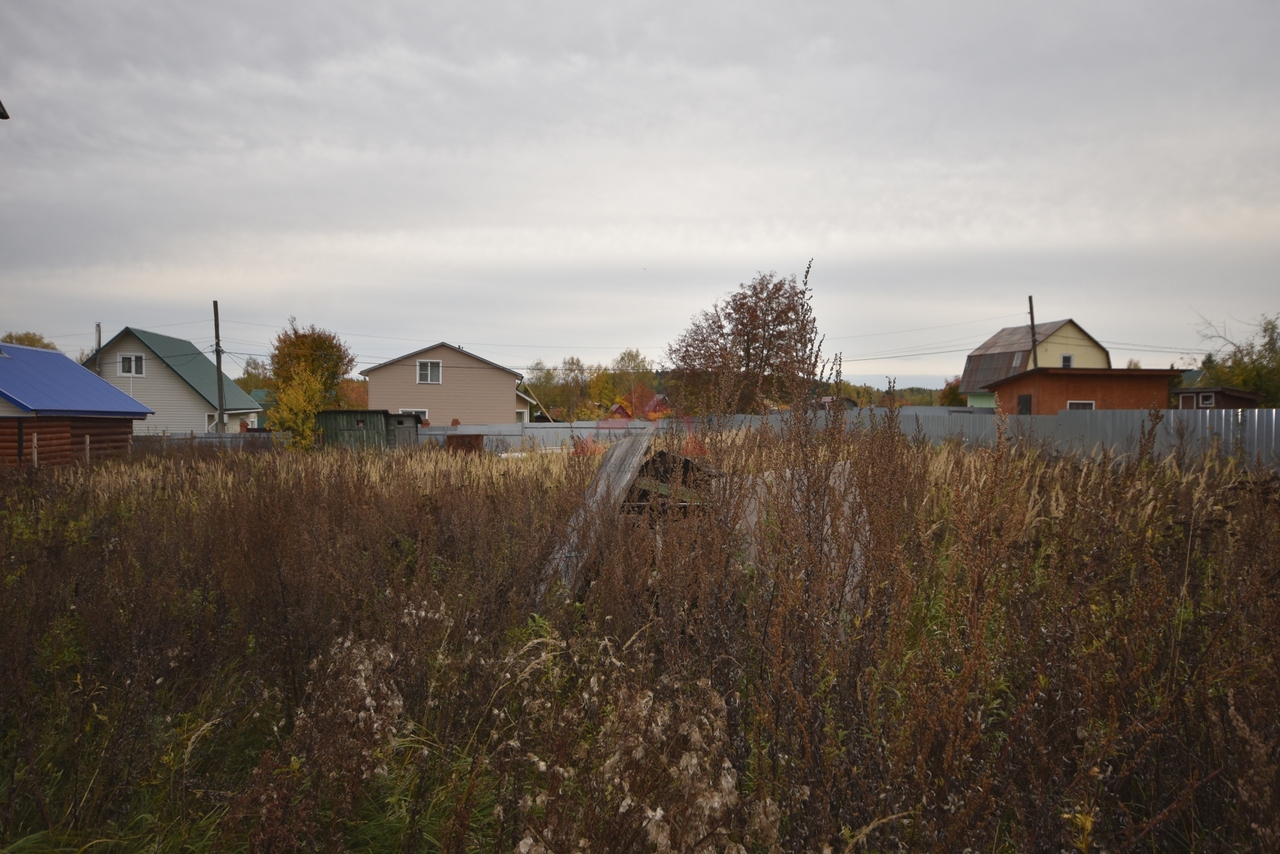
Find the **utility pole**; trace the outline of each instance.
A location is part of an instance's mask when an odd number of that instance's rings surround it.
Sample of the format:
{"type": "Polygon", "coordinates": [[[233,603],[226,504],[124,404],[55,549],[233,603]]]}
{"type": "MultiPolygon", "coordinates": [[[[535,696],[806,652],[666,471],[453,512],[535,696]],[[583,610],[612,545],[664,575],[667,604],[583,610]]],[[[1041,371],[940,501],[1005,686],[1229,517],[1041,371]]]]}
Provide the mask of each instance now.
{"type": "Polygon", "coordinates": [[[101,377],[100,351],[102,347],[101,332],[101,322],[95,322],[95,372],[101,377]]]}
{"type": "Polygon", "coordinates": [[[217,378],[217,390],[218,400],[216,433],[224,433],[225,402],[224,387],[222,368],[222,355],[223,351],[221,345],[218,301],[214,299],[213,304],[215,331],[215,359],[217,378]]]}
{"type": "Polygon", "coordinates": [[[1027,298],[1027,305],[1028,309],[1032,310],[1032,367],[1039,367],[1039,357],[1036,352],[1036,304],[1029,295],[1027,298]]]}

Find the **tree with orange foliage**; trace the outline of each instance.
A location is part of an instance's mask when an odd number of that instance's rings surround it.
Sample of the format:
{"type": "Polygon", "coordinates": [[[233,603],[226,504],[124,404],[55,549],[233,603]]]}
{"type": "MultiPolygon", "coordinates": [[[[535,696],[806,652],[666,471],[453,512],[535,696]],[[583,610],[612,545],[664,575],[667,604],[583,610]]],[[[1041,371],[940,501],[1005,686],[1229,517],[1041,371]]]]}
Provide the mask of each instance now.
{"type": "Polygon", "coordinates": [[[339,385],[355,365],[355,356],[337,334],[317,327],[313,324],[308,327],[300,327],[294,317],[289,317],[289,327],[276,336],[270,358],[271,373],[277,384],[278,395],[300,374],[306,372],[319,381],[322,389],[322,405],[333,406],[337,403],[339,385]]]}
{"type": "Polygon", "coordinates": [[[812,391],[799,388],[806,379],[812,380],[817,375],[820,345],[806,270],[803,282],[771,273],[762,273],[749,283],[743,283],[735,293],[695,317],[690,327],[668,347],[667,358],[673,367],[668,381],[680,407],[687,411],[730,411],[746,413],[765,412],[768,400],[788,404],[794,395],[812,391]]]}

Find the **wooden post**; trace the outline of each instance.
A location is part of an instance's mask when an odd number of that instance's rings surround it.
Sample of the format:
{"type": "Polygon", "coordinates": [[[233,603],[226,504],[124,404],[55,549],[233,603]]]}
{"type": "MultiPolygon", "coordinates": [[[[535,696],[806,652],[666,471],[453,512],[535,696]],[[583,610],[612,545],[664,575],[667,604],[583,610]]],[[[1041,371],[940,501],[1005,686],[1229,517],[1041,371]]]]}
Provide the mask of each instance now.
{"type": "Polygon", "coordinates": [[[33,441],[32,454],[33,468],[38,469],[39,464],[38,459],[38,433],[33,433],[32,437],[33,441]]]}
{"type": "Polygon", "coordinates": [[[1032,364],[1034,368],[1038,368],[1038,350],[1036,326],[1035,323],[1033,297],[1029,295],[1028,297],[1030,317],[1030,325],[1032,352],[1032,364]]]}
{"type": "Polygon", "coordinates": [[[127,443],[127,455],[132,458],[133,448],[133,435],[132,430],[128,436],[127,443]]]}
{"type": "Polygon", "coordinates": [[[87,465],[91,460],[90,453],[90,437],[87,433],[84,437],[84,445],[85,461],[87,465]]]}
{"type": "Polygon", "coordinates": [[[218,302],[214,299],[213,304],[215,332],[215,353],[217,388],[217,425],[214,433],[221,434],[225,432],[225,400],[222,367],[222,355],[223,351],[221,346],[218,302]]]}

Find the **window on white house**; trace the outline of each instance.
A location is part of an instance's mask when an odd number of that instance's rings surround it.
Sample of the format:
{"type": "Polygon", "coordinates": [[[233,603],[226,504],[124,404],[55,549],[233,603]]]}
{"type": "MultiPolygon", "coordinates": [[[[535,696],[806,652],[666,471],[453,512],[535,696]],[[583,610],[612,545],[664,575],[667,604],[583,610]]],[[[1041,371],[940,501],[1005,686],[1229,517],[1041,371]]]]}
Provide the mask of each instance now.
{"type": "Polygon", "coordinates": [[[130,354],[119,356],[118,374],[122,376],[144,376],[144,357],[139,354],[130,354]]]}
{"type": "Polygon", "coordinates": [[[418,375],[417,383],[421,384],[439,384],[443,381],[441,377],[442,371],[442,363],[437,360],[421,360],[417,361],[418,375]]]}
{"type": "Polygon", "coordinates": [[[1082,401],[1077,400],[1068,402],[1067,406],[1068,410],[1080,410],[1091,411],[1095,409],[1095,405],[1094,401],[1082,401]]]}
{"type": "Polygon", "coordinates": [[[1061,368],[1073,368],[1073,355],[1069,354],[1064,354],[1061,358],[1061,368]]]}
{"type": "Polygon", "coordinates": [[[1214,393],[1201,393],[1199,396],[1199,406],[1202,408],[1213,408],[1214,404],[1214,393]]]}

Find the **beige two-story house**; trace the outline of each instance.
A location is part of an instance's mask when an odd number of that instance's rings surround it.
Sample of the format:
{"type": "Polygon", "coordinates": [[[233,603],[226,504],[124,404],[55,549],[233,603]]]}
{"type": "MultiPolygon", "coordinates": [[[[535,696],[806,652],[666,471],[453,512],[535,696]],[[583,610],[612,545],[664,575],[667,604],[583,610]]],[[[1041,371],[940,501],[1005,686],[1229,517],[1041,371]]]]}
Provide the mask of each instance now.
{"type": "Polygon", "coordinates": [[[435,426],[449,426],[455,421],[463,425],[525,422],[529,420],[532,400],[515,388],[523,378],[520,373],[469,352],[460,347],[441,342],[361,371],[368,380],[369,409],[416,415],[435,426]]]}

